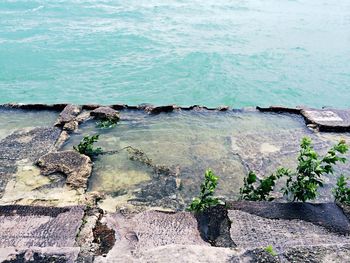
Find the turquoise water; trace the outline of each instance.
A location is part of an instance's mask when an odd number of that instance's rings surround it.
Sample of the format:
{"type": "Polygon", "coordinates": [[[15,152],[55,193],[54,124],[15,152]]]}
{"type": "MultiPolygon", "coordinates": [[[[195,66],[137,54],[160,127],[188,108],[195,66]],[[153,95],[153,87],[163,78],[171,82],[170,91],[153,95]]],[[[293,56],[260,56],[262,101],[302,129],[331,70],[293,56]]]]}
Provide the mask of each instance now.
{"type": "Polygon", "coordinates": [[[201,104],[215,106],[224,104],[236,107],[279,104],[291,106],[296,105],[350,107],[350,0],[217,0],[213,1],[155,0],[69,0],[65,1],[29,0],[0,0],[0,102],[47,103],[63,102],[82,103],[123,103],[134,104],[143,103],[164,104],[175,103],[181,105],[201,104]]]}

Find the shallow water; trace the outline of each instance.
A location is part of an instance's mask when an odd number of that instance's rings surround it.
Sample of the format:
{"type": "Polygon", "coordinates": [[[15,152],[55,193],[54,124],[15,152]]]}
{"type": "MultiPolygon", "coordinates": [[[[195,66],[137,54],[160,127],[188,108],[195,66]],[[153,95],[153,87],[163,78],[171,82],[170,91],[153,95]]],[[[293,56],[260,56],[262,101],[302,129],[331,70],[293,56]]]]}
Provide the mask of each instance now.
{"type": "Polygon", "coordinates": [[[134,104],[147,102],[155,104],[175,103],[181,105],[202,104],[212,106],[224,104],[236,107],[279,104],[288,106],[305,105],[317,107],[326,106],[349,107],[350,93],[350,0],[239,0],[193,1],[173,0],[169,1],[149,0],[116,1],[108,0],[70,0],[64,1],[24,0],[1,0],[0,5],[0,103],[11,102],[39,102],[43,103],[62,102],[107,104],[120,102],[134,104]]]}
{"type": "Polygon", "coordinates": [[[52,127],[57,118],[59,113],[52,111],[31,111],[15,109],[11,110],[12,109],[0,109],[0,140],[4,138],[10,134],[18,130],[25,129],[31,129],[37,127],[52,127]]]}
{"type": "MultiPolygon", "coordinates": [[[[83,125],[78,134],[73,136],[65,146],[65,149],[70,149],[80,141],[84,135],[100,133],[100,139],[96,146],[102,147],[104,151],[119,151],[113,154],[100,156],[95,161],[93,172],[90,182],[89,190],[103,192],[115,197],[126,195],[131,195],[130,199],[135,199],[139,201],[150,202],[154,199],[158,201],[165,197],[175,199],[187,203],[197,194],[206,169],[210,168],[220,177],[217,195],[233,200],[238,197],[239,189],[243,184],[243,179],[249,170],[257,171],[260,176],[268,175],[281,165],[290,168],[295,167],[301,137],[308,136],[313,139],[316,149],[323,152],[332,144],[336,142],[341,138],[349,139],[349,135],[323,134],[314,133],[307,129],[302,118],[294,115],[284,114],[267,114],[255,112],[204,112],[185,111],[168,114],[148,115],[142,112],[121,111],[122,119],[115,128],[105,130],[96,128],[96,121],[91,121],[83,125]],[[135,155],[124,148],[129,146],[141,151],[143,155],[135,155]],[[167,167],[171,172],[156,173],[154,167],[167,167]],[[167,184],[160,181],[170,178],[167,184]],[[173,186],[169,183],[173,179],[173,186]],[[156,191],[157,198],[153,197],[156,191]]],[[[321,194],[321,200],[332,200],[330,189],[336,178],[327,177],[325,190],[321,194]]],[[[164,201],[161,205],[166,206],[168,201],[164,201]]]]}

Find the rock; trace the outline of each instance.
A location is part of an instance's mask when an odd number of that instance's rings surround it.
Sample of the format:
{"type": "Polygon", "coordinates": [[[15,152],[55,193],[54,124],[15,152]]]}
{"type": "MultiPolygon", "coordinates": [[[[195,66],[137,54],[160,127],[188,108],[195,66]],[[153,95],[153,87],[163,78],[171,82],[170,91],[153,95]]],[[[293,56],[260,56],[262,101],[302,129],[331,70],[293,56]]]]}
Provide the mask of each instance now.
{"type": "Polygon", "coordinates": [[[83,207],[79,206],[54,208],[55,207],[26,206],[14,205],[7,205],[3,206],[0,206],[0,247],[11,247],[15,246],[20,247],[75,247],[75,238],[81,224],[84,212],[83,207]]]}
{"type": "MultiPolygon", "coordinates": [[[[278,254],[282,254],[292,248],[303,247],[308,251],[315,251],[315,247],[326,248],[335,243],[335,252],[328,262],[334,262],[336,254],[343,253],[342,246],[350,246],[349,236],[349,222],[342,210],[333,203],[314,204],[306,203],[286,203],[237,201],[227,203],[228,209],[228,216],[232,222],[230,231],[232,239],[238,247],[245,249],[263,248],[271,245],[278,254]]],[[[350,254],[348,249],[345,256],[349,259],[350,254]]],[[[295,262],[305,262],[302,259],[295,262]]]]}
{"type": "Polygon", "coordinates": [[[228,111],[230,109],[229,106],[228,106],[222,105],[224,106],[220,106],[216,109],[219,111],[228,111]]]}
{"type": "Polygon", "coordinates": [[[92,169],[92,163],[89,157],[82,155],[77,152],[72,150],[73,151],[69,151],[55,152],[49,153],[43,156],[38,160],[37,164],[41,169],[42,174],[47,175],[58,172],[65,174],[67,177],[66,184],[70,186],[74,189],[80,189],[78,188],[86,189],[87,187],[88,178],[90,177],[92,169]]]}
{"type": "Polygon", "coordinates": [[[261,112],[270,112],[283,113],[300,114],[302,109],[302,107],[297,107],[293,108],[281,106],[276,106],[264,107],[260,107],[258,106],[255,108],[261,112]]]}
{"type": "Polygon", "coordinates": [[[69,133],[66,131],[62,131],[60,135],[55,144],[55,148],[58,149],[60,149],[63,145],[70,137],[69,133]]]}
{"type": "Polygon", "coordinates": [[[84,122],[90,119],[91,118],[90,113],[91,112],[85,111],[84,111],[78,115],[75,119],[79,124],[84,122]]]}
{"type": "Polygon", "coordinates": [[[211,207],[207,210],[203,212],[196,215],[199,226],[199,229],[204,240],[208,241],[210,243],[214,246],[219,247],[237,247],[231,238],[230,233],[231,223],[228,216],[228,211],[224,205],[218,205],[214,207],[211,207]]]}
{"type": "MultiPolygon", "coordinates": [[[[101,220],[101,223],[106,223],[109,228],[114,230],[116,238],[113,248],[109,251],[105,260],[109,262],[114,259],[117,263],[119,259],[124,262],[126,258],[138,257],[150,250],[173,244],[182,245],[199,245],[210,249],[210,244],[202,240],[197,226],[197,222],[195,218],[192,214],[187,212],[173,213],[167,213],[155,211],[148,211],[133,215],[125,215],[121,212],[109,214],[101,220]]],[[[102,261],[95,262],[104,262],[102,261]]]]}
{"type": "Polygon", "coordinates": [[[69,132],[73,132],[77,130],[78,128],[78,122],[74,120],[73,119],[72,121],[65,123],[63,127],[63,130],[69,132]]]}
{"type": "Polygon", "coordinates": [[[179,108],[175,105],[167,105],[165,106],[161,106],[155,107],[149,110],[148,112],[152,114],[168,113],[172,112],[177,109],[179,108]]]}
{"type": "Polygon", "coordinates": [[[41,156],[55,149],[55,143],[58,139],[61,133],[60,129],[54,127],[52,128],[38,128],[27,130],[18,131],[13,133],[0,141],[0,199],[2,196],[7,184],[11,178],[16,173],[19,162],[23,160],[28,163],[36,161],[41,156]]]}
{"type": "Polygon", "coordinates": [[[308,124],[313,124],[318,126],[319,131],[330,132],[345,132],[350,131],[350,110],[346,110],[324,109],[320,110],[316,109],[304,109],[300,112],[305,119],[308,124]]]}
{"type": "Polygon", "coordinates": [[[66,106],[60,114],[58,119],[55,124],[55,126],[62,127],[67,123],[69,123],[75,120],[75,117],[81,112],[81,108],[75,105],[72,105],[70,104],[66,106]]]}
{"type": "Polygon", "coordinates": [[[343,234],[350,234],[350,223],[344,214],[341,208],[334,203],[321,203],[317,204],[293,202],[291,203],[263,202],[236,201],[232,202],[227,203],[228,208],[242,211],[262,217],[270,219],[275,219],[292,220],[296,219],[311,223],[325,228],[332,232],[343,234]]]}
{"type": "Polygon", "coordinates": [[[109,107],[100,107],[90,112],[90,115],[98,119],[104,120],[117,121],[120,119],[119,114],[119,112],[109,107]]]}

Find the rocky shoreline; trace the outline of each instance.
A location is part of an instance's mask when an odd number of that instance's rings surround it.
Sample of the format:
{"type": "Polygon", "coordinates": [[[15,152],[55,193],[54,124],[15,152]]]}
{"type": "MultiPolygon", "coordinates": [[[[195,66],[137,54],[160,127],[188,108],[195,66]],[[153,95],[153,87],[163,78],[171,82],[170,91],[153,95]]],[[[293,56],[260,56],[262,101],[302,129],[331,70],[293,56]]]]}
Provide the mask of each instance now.
{"type": "MultiPolygon", "coordinates": [[[[261,144],[256,134],[249,134],[242,146],[239,142],[232,142],[233,138],[224,138],[224,142],[231,145],[229,153],[231,157],[218,168],[226,170],[230,162],[237,160],[244,170],[253,168],[262,173],[279,164],[275,157],[282,154],[287,161],[295,151],[295,146],[285,142],[307,134],[313,135],[321,150],[338,136],[350,136],[346,133],[350,130],[350,110],[271,107],[265,108],[233,110],[227,107],[209,108],[196,105],[184,108],[173,105],[158,107],[146,104],[137,106],[117,105],[106,106],[57,104],[53,105],[34,104],[30,105],[7,104],[0,107],[4,114],[9,110],[19,110],[25,115],[27,111],[50,111],[57,117],[55,122],[45,127],[33,127],[17,130],[10,130],[0,142],[0,258],[1,262],[25,262],[31,260],[35,262],[162,262],[173,260],[184,262],[346,262],[350,260],[350,219],[349,208],[328,201],[313,204],[309,203],[257,202],[230,201],[230,184],[227,182],[226,206],[213,209],[204,214],[198,215],[182,211],[188,202],[192,190],[199,185],[190,185],[192,166],[177,167],[156,162],[158,158],[150,158],[137,149],[129,148],[127,158],[135,160],[151,176],[134,183],[135,189],[116,193],[93,191],[89,188],[89,181],[94,174],[93,159],[64,147],[87,123],[104,116],[116,115],[130,124],[127,129],[143,125],[147,116],[161,116],[183,111],[202,113],[211,112],[219,114],[254,112],[258,118],[264,114],[277,114],[276,120],[287,114],[295,115],[304,120],[304,128],[298,126],[298,131],[291,127],[290,131],[274,134],[272,138],[276,145],[266,143],[264,138],[273,135],[261,133],[261,144]],[[277,255],[266,252],[265,248],[271,244],[277,255]],[[131,110],[142,116],[127,115],[131,110]],[[285,148],[277,148],[279,142],[285,148]],[[246,143],[251,142],[251,149],[246,143]],[[109,209],[111,202],[113,209],[109,209]]],[[[196,142],[192,148],[195,153],[203,149],[196,142]]],[[[196,158],[197,163],[209,163],[213,160],[196,158]]],[[[238,115],[242,120],[246,115],[238,115]]]]}

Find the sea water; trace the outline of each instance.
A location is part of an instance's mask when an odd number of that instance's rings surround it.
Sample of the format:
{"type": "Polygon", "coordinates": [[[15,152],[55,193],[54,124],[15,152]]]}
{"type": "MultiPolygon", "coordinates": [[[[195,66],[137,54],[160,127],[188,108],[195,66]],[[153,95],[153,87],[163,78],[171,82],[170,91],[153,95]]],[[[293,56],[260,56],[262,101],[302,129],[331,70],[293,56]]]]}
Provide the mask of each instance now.
{"type": "Polygon", "coordinates": [[[209,106],[228,105],[236,107],[279,104],[288,106],[305,105],[316,107],[331,106],[342,108],[350,107],[350,0],[182,0],[54,0],[0,0],[0,102],[45,103],[69,102],[74,103],[126,103],[130,104],[149,103],[160,105],[173,103],[181,105],[203,104],[209,106]]]}

